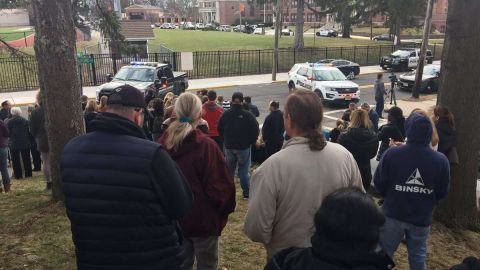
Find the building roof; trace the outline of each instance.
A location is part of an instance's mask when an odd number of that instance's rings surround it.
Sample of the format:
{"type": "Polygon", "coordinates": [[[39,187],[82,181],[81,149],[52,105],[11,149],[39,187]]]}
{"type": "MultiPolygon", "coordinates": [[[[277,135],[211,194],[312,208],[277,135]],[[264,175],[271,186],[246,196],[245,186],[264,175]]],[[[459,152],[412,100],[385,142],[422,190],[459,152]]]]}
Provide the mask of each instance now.
{"type": "Polygon", "coordinates": [[[25,9],[0,9],[0,15],[15,14],[24,14],[29,12],[25,9]]]}
{"type": "Polygon", "coordinates": [[[126,6],[125,10],[132,9],[146,9],[163,10],[159,7],[158,7],[150,5],[132,5],[127,7],[126,6]]]}
{"type": "Polygon", "coordinates": [[[150,22],[146,21],[136,20],[124,20],[120,22],[121,24],[121,33],[125,38],[128,41],[150,40],[155,38],[150,22]]]}

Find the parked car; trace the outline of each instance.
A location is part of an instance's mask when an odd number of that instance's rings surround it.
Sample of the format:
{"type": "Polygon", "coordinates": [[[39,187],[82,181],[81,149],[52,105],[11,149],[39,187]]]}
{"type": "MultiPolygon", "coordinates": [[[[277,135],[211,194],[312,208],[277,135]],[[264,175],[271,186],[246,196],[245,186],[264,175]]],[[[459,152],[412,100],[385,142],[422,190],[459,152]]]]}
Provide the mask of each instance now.
{"type": "MultiPolygon", "coordinates": [[[[429,93],[437,91],[439,86],[440,74],[440,65],[426,65],[423,70],[422,83],[420,89],[420,93],[429,93]]],[[[413,90],[416,74],[416,69],[414,71],[400,75],[397,84],[401,89],[411,91],[413,90]]]]}
{"type": "Polygon", "coordinates": [[[294,31],[290,30],[292,29],[285,28],[287,29],[282,29],[281,31],[281,35],[284,36],[294,36],[294,31]]]}
{"type": "Polygon", "coordinates": [[[245,30],[245,26],[243,25],[238,25],[234,27],[233,30],[235,32],[244,32],[245,30]]]}
{"type": "Polygon", "coordinates": [[[295,64],[288,73],[288,86],[291,91],[296,88],[300,88],[316,92],[323,102],[339,103],[346,104],[352,102],[358,102],[360,98],[360,92],[359,85],[347,79],[343,73],[337,67],[329,67],[322,64],[295,64]]]}
{"type": "Polygon", "coordinates": [[[177,95],[183,93],[189,86],[186,72],[173,72],[169,64],[164,64],[153,62],[131,62],[130,64],[121,68],[114,77],[110,74],[107,74],[107,79],[108,83],[102,84],[96,92],[97,103],[102,96],[108,96],[112,93],[114,89],[122,85],[128,84],[137,88],[146,95],[149,93],[153,93],[155,97],[163,98],[168,92],[172,92],[177,95]]]}
{"type": "Polygon", "coordinates": [[[206,23],[203,29],[205,31],[217,31],[217,29],[215,25],[211,23],[207,23],[207,25],[206,23]]]}
{"type": "MultiPolygon", "coordinates": [[[[380,67],[385,70],[389,68],[393,70],[406,71],[409,69],[413,69],[417,67],[419,59],[420,49],[416,48],[403,48],[394,52],[388,56],[383,56],[380,61],[380,67]]],[[[432,64],[433,60],[433,56],[431,51],[427,49],[426,56],[426,64],[432,64]]]]}
{"type": "Polygon", "coordinates": [[[203,30],[205,27],[206,26],[202,23],[197,23],[195,26],[196,30],[197,29],[203,30]]]}
{"type": "Polygon", "coordinates": [[[154,23],[155,27],[161,27],[162,24],[160,23],[154,23]]]}
{"type": "Polygon", "coordinates": [[[325,30],[321,30],[317,32],[316,31],[316,36],[327,37],[336,37],[338,36],[338,32],[336,30],[332,29],[327,29],[325,30]]]}
{"type": "Polygon", "coordinates": [[[394,35],[386,34],[382,34],[380,35],[374,36],[373,39],[375,41],[392,41],[394,40],[396,36],[394,35]]]}
{"type": "Polygon", "coordinates": [[[160,28],[165,29],[173,29],[176,27],[171,23],[163,23],[160,28]]]}
{"type": "Polygon", "coordinates": [[[255,35],[264,35],[265,33],[265,32],[264,28],[261,28],[259,27],[255,29],[253,33],[255,35]]]}
{"type": "Polygon", "coordinates": [[[218,28],[219,31],[227,32],[231,32],[232,31],[232,27],[229,25],[220,25],[218,28]]]}
{"type": "Polygon", "coordinates": [[[360,65],[356,63],[347,60],[339,59],[324,59],[317,62],[319,64],[324,64],[328,66],[332,66],[338,68],[348,79],[352,79],[356,76],[360,74],[360,65]]]}
{"type": "Polygon", "coordinates": [[[185,30],[195,30],[196,28],[196,26],[191,22],[186,22],[183,27],[185,30]]]}

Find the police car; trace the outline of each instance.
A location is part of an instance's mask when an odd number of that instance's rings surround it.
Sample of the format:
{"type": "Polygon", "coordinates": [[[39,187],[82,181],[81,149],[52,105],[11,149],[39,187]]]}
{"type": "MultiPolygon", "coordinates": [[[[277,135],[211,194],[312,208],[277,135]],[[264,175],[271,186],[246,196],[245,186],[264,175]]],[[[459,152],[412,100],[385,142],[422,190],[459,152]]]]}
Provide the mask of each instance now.
{"type": "Polygon", "coordinates": [[[135,87],[144,93],[147,101],[156,97],[163,98],[168,92],[172,92],[177,95],[183,93],[188,87],[188,83],[187,74],[184,72],[173,72],[170,65],[165,63],[132,61],[129,65],[122,67],[113,77],[111,74],[107,74],[107,80],[108,82],[100,86],[96,92],[97,102],[99,101],[102,96],[108,96],[112,93],[114,89],[122,85],[128,84],[135,87]]]}
{"type": "MultiPolygon", "coordinates": [[[[420,49],[416,48],[403,48],[392,53],[391,55],[382,57],[380,63],[380,67],[385,70],[389,68],[396,70],[405,71],[409,69],[413,69],[417,67],[419,61],[420,53],[420,49]]],[[[432,64],[433,60],[433,56],[431,51],[427,49],[426,54],[426,58],[425,60],[427,64],[432,64]]]]}
{"type": "Polygon", "coordinates": [[[338,68],[327,66],[323,64],[312,64],[306,63],[304,64],[295,64],[288,73],[288,86],[291,91],[295,89],[304,89],[316,92],[323,102],[338,103],[343,103],[358,102],[360,98],[360,92],[358,84],[348,80],[347,78],[338,68]]]}

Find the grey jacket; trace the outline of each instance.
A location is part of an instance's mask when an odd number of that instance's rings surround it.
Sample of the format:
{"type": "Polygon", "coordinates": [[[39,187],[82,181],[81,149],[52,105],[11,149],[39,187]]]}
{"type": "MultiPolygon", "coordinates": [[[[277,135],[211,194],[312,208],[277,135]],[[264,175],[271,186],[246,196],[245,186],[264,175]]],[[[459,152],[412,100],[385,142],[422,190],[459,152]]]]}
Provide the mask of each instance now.
{"type": "Polygon", "coordinates": [[[262,164],[253,174],[251,180],[249,206],[245,221],[245,231],[248,237],[254,241],[265,245],[269,259],[278,252],[289,247],[311,247],[311,236],[315,233],[314,216],[326,196],[339,188],[352,186],[363,189],[361,177],[357,164],[349,151],[339,144],[327,142],[326,147],[320,151],[311,151],[307,143],[307,139],[300,137],[294,137],[285,143],[282,150],[273,155],[262,164]]]}
{"type": "Polygon", "coordinates": [[[374,86],[375,92],[375,97],[376,99],[383,98],[387,93],[385,89],[385,85],[383,81],[377,79],[375,82],[374,86]]]}

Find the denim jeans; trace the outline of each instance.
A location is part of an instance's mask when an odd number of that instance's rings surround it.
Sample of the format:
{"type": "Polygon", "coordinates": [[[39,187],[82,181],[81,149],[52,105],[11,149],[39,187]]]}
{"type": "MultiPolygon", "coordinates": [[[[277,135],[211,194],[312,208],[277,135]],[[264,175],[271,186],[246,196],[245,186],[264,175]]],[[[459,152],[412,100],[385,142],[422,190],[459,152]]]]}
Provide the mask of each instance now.
{"type": "Polygon", "coordinates": [[[380,232],[380,240],[383,247],[386,252],[393,260],[394,254],[404,237],[406,241],[407,247],[410,270],[426,270],[427,242],[430,230],[430,226],[425,227],[417,226],[397,220],[392,218],[386,217],[386,222],[380,232]]]}
{"type": "Polygon", "coordinates": [[[4,187],[10,184],[10,177],[9,175],[7,162],[8,158],[8,149],[6,148],[0,148],[0,170],[2,178],[3,185],[4,187]]]}
{"type": "Polygon", "coordinates": [[[234,178],[235,174],[236,168],[238,162],[239,170],[240,182],[243,193],[243,197],[248,199],[249,195],[249,171],[251,160],[251,148],[249,148],[242,150],[229,149],[225,149],[225,153],[227,161],[227,163],[230,173],[234,178]]]}

